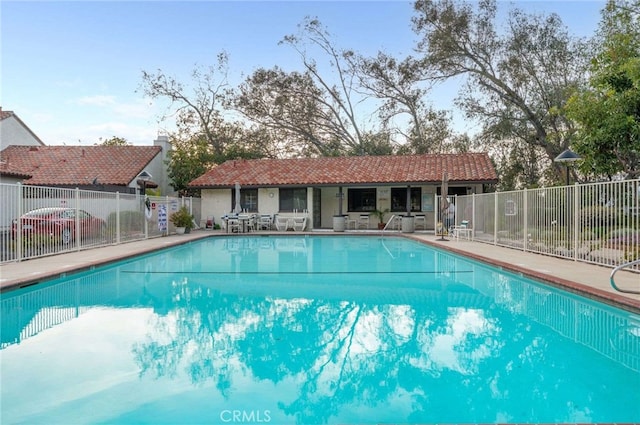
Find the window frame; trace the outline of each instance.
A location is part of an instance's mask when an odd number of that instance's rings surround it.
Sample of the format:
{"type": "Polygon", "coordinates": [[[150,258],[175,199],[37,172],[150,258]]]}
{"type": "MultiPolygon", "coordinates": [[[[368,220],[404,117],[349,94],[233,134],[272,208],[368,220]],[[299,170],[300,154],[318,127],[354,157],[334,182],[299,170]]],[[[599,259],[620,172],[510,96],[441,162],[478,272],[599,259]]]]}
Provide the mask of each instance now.
{"type": "Polygon", "coordinates": [[[372,188],[369,187],[365,188],[347,188],[347,212],[354,212],[371,213],[377,209],[377,188],[372,188]]]}
{"type": "MultiPolygon", "coordinates": [[[[240,188],[240,205],[242,210],[247,210],[247,212],[257,213],[259,211],[258,188],[240,188]],[[254,201],[249,203],[248,204],[247,197],[251,198],[255,196],[255,208],[253,208],[254,201]]],[[[235,207],[236,190],[234,187],[231,194],[231,206],[230,211],[234,211],[235,207]]]]}
{"type": "Polygon", "coordinates": [[[285,187],[283,188],[279,188],[279,193],[278,206],[279,212],[294,212],[294,210],[303,211],[308,209],[308,187],[285,187]],[[288,202],[292,203],[289,209],[289,205],[283,205],[288,202]]]}
{"type": "MultiPolygon", "coordinates": [[[[406,213],[406,195],[407,187],[392,187],[390,191],[391,197],[391,205],[390,212],[394,213],[398,213],[402,212],[406,213]],[[397,206],[393,203],[394,197],[400,198],[397,206]]],[[[422,187],[411,187],[411,212],[422,212],[422,187]]]]}

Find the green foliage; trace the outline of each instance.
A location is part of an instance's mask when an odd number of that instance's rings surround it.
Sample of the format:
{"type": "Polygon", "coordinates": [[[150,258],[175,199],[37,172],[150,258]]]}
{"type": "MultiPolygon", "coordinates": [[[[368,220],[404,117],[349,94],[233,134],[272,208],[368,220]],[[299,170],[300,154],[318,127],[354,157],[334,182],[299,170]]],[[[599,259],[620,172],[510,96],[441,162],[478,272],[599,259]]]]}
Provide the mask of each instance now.
{"type": "MultiPolygon", "coordinates": [[[[455,103],[472,119],[477,119],[483,127],[477,140],[480,149],[493,151],[502,163],[501,170],[506,179],[505,188],[536,186],[547,168],[554,165],[553,159],[571,143],[575,130],[564,112],[566,102],[574,88],[584,84],[588,59],[581,40],[570,37],[558,16],[530,14],[516,8],[510,8],[505,27],[498,28],[498,8],[495,0],[472,2],[449,0],[419,0],[415,2],[414,29],[419,36],[418,51],[423,54],[422,64],[431,72],[432,78],[444,79],[465,78],[455,103]]],[[[555,166],[557,180],[561,177],[562,167],[555,166]]]]}
{"type": "Polygon", "coordinates": [[[582,208],[580,211],[580,224],[583,226],[592,226],[596,227],[601,226],[611,226],[616,224],[619,220],[619,213],[617,208],[615,208],[604,206],[596,205],[582,208]]]}
{"type": "Polygon", "coordinates": [[[350,148],[347,149],[347,154],[355,156],[362,155],[392,155],[394,152],[394,148],[390,138],[390,134],[386,132],[376,134],[368,133],[362,135],[362,142],[360,146],[354,149],[350,148]]]}
{"type": "Polygon", "coordinates": [[[198,194],[188,189],[188,184],[193,180],[203,174],[215,165],[215,156],[207,141],[204,137],[196,137],[184,140],[171,136],[172,149],[169,153],[167,161],[168,171],[168,175],[171,180],[173,188],[182,196],[190,196],[198,194]]]}
{"type": "MultiPolygon", "coordinates": [[[[144,219],[145,221],[144,213],[137,211],[120,211],[120,225],[121,229],[142,229],[144,225],[144,219]]],[[[116,229],[116,223],[117,213],[112,211],[107,218],[106,222],[109,229],[116,229]]]]}
{"type": "Polygon", "coordinates": [[[174,226],[178,227],[193,228],[193,216],[189,212],[188,208],[186,206],[182,206],[179,210],[171,214],[169,218],[170,222],[175,225],[174,226]]]}
{"type": "Polygon", "coordinates": [[[589,87],[574,93],[568,104],[568,113],[580,126],[577,143],[573,147],[583,158],[580,170],[596,178],[608,177],[621,172],[631,179],[640,176],[640,2],[635,1],[636,8],[630,7],[630,2],[623,0],[610,0],[603,12],[603,18],[600,25],[598,51],[592,62],[589,87]]]}
{"type": "Polygon", "coordinates": [[[101,141],[100,145],[107,146],[128,146],[129,144],[127,140],[123,138],[115,136],[112,137],[103,141],[101,137],[99,140],[101,141]]]}
{"type": "MultiPolygon", "coordinates": [[[[22,239],[22,251],[24,255],[40,255],[52,252],[58,248],[61,243],[61,239],[60,235],[50,235],[34,233],[28,235],[24,235],[22,239]]],[[[15,250],[17,246],[16,241],[12,241],[12,249],[15,250]]]]}
{"type": "Polygon", "coordinates": [[[388,208],[384,210],[379,210],[377,209],[371,212],[372,215],[376,217],[378,217],[379,223],[384,223],[384,218],[385,214],[389,213],[390,211],[388,208]]]}

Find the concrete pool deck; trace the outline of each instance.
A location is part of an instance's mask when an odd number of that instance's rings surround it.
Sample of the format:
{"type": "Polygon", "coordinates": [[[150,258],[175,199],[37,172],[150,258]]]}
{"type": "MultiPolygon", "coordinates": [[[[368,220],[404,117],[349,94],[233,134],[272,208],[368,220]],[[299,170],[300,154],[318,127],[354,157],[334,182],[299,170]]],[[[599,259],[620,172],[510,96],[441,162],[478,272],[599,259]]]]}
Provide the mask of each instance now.
{"type": "MultiPolygon", "coordinates": [[[[586,296],[608,302],[640,314],[640,295],[627,294],[616,291],[610,285],[609,278],[612,268],[605,267],[511,249],[478,242],[458,240],[439,241],[437,236],[427,233],[400,234],[429,245],[452,251],[508,270],[523,274],[586,296]]],[[[189,234],[155,238],[118,245],[92,249],[0,265],[0,290],[4,291],[26,286],[62,275],[84,270],[107,263],[118,261],[132,256],[170,247],[214,235],[226,235],[217,231],[208,231],[200,230],[189,234]]],[[[632,290],[640,291],[640,274],[627,271],[621,271],[616,274],[616,282],[619,287],[632,290]]],[[[379,232],[357,233],[347,232],[343,234],[379,234],[379,232]]],[[[334,234],[330,232],[314,232],[313,234],[334,234]]]]}

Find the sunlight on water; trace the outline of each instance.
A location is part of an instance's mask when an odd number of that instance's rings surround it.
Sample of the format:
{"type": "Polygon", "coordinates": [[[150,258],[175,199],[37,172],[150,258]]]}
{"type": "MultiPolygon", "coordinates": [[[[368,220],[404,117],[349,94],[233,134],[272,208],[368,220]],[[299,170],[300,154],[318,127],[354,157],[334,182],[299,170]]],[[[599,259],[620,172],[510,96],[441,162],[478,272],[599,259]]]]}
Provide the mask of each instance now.
{"type": "Polygon", "coordinates": [[[289,424],[520,422],[632,422],[640,419],[640,317],[402,238],[323,236],[313,237],[265,236],[210,238],[107,267],[2,295],[2,346],[1,424],[149,423],[194,424],[262,423],[289,424]]]}

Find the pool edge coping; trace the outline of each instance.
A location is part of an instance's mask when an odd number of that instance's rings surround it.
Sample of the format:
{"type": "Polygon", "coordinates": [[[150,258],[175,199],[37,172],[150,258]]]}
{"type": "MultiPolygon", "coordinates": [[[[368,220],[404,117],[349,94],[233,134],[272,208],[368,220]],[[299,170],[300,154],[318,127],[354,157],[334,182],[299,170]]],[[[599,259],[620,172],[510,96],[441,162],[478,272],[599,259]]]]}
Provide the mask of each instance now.
{"type": "Polygon", "coordinates": [[[626,296],[609,292],[573,281],[538,271],[529,268],[506,262],[472,252],[455,248],[449,245],[438,244],[431,241],[419,238],[409,235],[405,235],[406,238],[440,249],[464,256],[480,262],[512,272],[521,274],[525,276],[576,294],[626,310],[636,314],[640,314],[640,300],[635,300],[626,296]]]}

